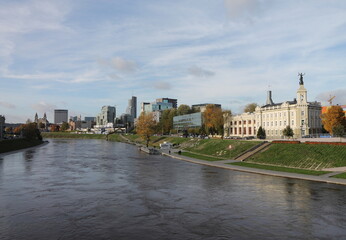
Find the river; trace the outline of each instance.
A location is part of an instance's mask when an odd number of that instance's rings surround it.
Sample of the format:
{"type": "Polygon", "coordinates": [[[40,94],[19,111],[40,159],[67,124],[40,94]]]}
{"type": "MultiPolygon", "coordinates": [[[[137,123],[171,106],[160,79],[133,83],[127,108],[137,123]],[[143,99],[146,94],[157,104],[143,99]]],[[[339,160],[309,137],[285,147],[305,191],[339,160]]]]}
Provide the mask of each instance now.
{"type": "Polygon", "coordinates": [[[267,176],[221,169],[194,164],[162,156],[152,156],[139,152],[135,146],[119,143],[100,140],[71,140],[49,139],[50,143],[44,146],[0,157],[0,239],[191,239],[346,239],[346,186],[267,176]]]}

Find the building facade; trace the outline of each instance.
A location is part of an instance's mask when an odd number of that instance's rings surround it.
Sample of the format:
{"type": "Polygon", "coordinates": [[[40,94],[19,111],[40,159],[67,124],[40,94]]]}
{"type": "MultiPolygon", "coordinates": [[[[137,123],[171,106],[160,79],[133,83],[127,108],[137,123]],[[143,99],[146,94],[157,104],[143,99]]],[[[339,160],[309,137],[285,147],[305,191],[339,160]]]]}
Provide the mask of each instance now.
{"type": "Polygon", "coordinates": [[[128,100],[128,105],[126,113],[132,116],[133,119],[137,118],[137,97],[133,96],[132,97],[132,98],[128,100]]]}
{"type": "Polygon", "coordinates": [[[115,123],[116,115],[116,108],[112,106],[103,106],[101,110],[101,112],[96,118],[96,125],[102,126],[106,125],[113,124],[115,123]]]}
{"type": "Polygon", "coordinates": [[[296,94],[296,98],[292,101],[288,101],[281,103],[274,103],[271,95],[271,91],[268,92],[267,97],[267,101],[265,105],[261,107],[257,106],[255,112],[251,113],[245,113],[233,116],[224,115],[224,133],[225,137],[241,137],[256,136],[258,128],[261,127],[265,129],[267,139],[280,139],[284,138],[283,131],[288,125],[292,128],[294,133],[294,137],[298,138],[307,135],[319,135],[322,131],[322,124],[320,116],[321,112],[321,103],[317,102],[307,102],[307,91],[304,86],[303,78],[301,76],[298,89],[296,94]]]}
{"type": "Polygon", "coordinates": [[[165,98],[160,98],[156,99],[156,102],[165,102],[172,103],[172,107],[175,108],[177,108],[178,104],[177,103],[177,99],[165,98]]]}
{"type": "Polygon", "coordinates": [[[186,130],[190,128],[198,128],[202,127],[203,121],[203,117],[201,112],[196,112],[198,113],[195,113],[183,115],[173,117],[173,128],[179,131],[186,130]]]}
{"type": "Polygon", "coordinates": [[[55,109],[54,112],[54,123],[57,124],[62,124],[64,122],[68,122],[68,110],[60,109],[55,109]]]}
{"type": "Polygon", "coordinates": [[[191,106],[191,107],[194,111],[198,111],[203,112],[206,110],[207,105],[213,105],[218,108],[221,108],[221,104],[207,103],[203,103],[205,104],[196,104],[191,106]]]}
{"type": "Polygon", "coordinates": [[[46,131],[48,130],[49,122],[47,119],[46,113],[45,112],[43,118],[39,118],[37,112],[35,115],[34,121],[37,125],[38,128],[42,130],[46,131]]]}

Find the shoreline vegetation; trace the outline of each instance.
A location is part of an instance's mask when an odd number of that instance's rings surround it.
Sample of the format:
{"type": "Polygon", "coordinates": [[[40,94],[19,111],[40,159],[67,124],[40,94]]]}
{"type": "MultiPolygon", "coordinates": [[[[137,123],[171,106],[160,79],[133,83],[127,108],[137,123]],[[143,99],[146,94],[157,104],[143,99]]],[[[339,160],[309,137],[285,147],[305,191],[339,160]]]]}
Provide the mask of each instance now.
{"type": "MultiPolygon", "coordinates": [[[[331,172],[321,171],[325,168],[340,167],[346,166],[346,147],[338,145],[308,144],[292,144],[272,143],[267,149],[247,158],[245,162],[232,163],[232,165],[244,166],[245,167],[271,170],[281,172],[305,174],[316,176],[322,175],[331,172]]],[[[260,141],[252,141],[220,139],[206,139],[188,138],[165,136],[151,136],[150,147],[159,147],[160,143],[166,142],[170,142],[176,147],[182,150],[181,155],[201,160],[213,162],[234,159],[241,154],[261,143],[260,141]]],[[[107,136],[99,134],[84,134],[62,133],[42,133],[43,138],[68,138],[91,139],[102,139],[107,140],[107,136]]],[[[132,134],[123,135],[113,134],[108,136],[108,141],[113,141],[145,145],[145,141],[138,135],[132,134]]],[[[346,173],[342,173],[334,176],[337,178],[346,178],[346,173]]]]}
{"type": "Polygon", "coordinates": [[[44,143],[44,141],[39,140],[35,139],[27,140],[29,139],[24,139],[20,138],[22,139],[14,139],[4,140],[0,141],[0,154],[7,153],[11,152],[25,149],[33,147],[38,146],[44,143]]]}

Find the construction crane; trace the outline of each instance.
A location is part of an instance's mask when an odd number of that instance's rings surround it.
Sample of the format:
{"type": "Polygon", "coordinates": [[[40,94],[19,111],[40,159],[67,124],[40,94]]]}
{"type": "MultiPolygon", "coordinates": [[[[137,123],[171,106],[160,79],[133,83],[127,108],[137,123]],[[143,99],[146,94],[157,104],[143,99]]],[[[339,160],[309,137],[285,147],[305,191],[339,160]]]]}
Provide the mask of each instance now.
{"type": "Polygon", "coordinates": [[[330,104],[331,106],[332,104],[332,100],[337,96],[331,96],[331,94],[329,100],[327,100],[330,104]]]}

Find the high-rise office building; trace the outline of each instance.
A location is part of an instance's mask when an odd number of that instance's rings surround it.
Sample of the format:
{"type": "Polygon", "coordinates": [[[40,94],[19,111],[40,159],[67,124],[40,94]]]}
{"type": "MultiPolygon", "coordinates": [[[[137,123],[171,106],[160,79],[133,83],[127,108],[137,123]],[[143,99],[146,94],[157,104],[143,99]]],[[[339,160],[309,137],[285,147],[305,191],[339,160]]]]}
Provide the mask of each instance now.
{"type": "Polygon", "coordinates": [[[59,109],[55,109],[54,112],[54,123],[56,124],[60,124],[64,122],[68,122],[68,110],[59,109]]]}
{"type": "Polygon", "coordinates": [[[177,99],[163,98],[160,98],[156,99],[157,104],[159,102],[165,102],[172,103],[172,107],[175,108],[177,108],[177,99]]]}
{"type": "Polygon", "coordinates": [[[132,98],[128,100],[128,105],[126,113],[132,116],[132,117],[134,120],[137,116],[137,97],[133,96],[132,97],[132,98]]]}
{"type": "Polygon", "coordinates": [[[96,124],[98,125],[102,125],[113,124],[115,123],[116,113],[116,108],[112,106],[103,106],[101,110],[101,112],[96,118],[96,124]]]}

